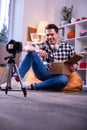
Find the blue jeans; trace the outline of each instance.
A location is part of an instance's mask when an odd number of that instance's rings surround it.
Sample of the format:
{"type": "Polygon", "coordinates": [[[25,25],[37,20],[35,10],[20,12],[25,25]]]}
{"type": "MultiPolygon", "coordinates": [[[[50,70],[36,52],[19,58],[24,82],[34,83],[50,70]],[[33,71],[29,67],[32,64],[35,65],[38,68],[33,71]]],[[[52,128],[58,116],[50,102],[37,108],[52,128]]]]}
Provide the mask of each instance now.
{"type": "Polygon", "coordinates": [[[60,89],[66,86],[66,85],[68,81],[68,77],[65,75],[59,74],[61,75],[53,75],[49,72],[51,71],[45,66],[47,65],[44,65],[41,59],[36,52],[30,52],[26,54],[23,60],[19,66],[18,69],[21,77],[23,78],[30,68],[32,67],[33,70],[35,75],[38,79],[42,80],[42,82],[38,83],[35,84],[35,89],[60,89]]]}

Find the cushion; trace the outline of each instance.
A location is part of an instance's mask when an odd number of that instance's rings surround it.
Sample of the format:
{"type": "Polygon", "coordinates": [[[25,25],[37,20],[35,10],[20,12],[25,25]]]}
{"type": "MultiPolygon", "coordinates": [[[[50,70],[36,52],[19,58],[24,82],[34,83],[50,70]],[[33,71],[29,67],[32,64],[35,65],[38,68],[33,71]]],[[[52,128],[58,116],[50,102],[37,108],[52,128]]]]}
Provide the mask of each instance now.
{"type": "MultiPolygon", "coordinates": [[[[68,84],[61,90],[71,91],[72,90],[77,90],[75,91],[80,90],[82,89],[82,85],[83,83],[81,77],[76,73],[78,72],[72,72],[70,77],[69,75],[69,80],[68,84]]],[[[41,80],[37,79],[34,74],[32,70],[31,68],[27,74],[26,78],[26,82],[34,83],[39,82],[41,82],[41,80]]]]}
{"type": "Polygon", "coordinates": [[[69,76],[69,79],[68,84],[61,90],[81,90],[82,88],[83,83],[81,77],[76,73],[78,72],[73,72],[72,71],[71,76],[69,76]]]}

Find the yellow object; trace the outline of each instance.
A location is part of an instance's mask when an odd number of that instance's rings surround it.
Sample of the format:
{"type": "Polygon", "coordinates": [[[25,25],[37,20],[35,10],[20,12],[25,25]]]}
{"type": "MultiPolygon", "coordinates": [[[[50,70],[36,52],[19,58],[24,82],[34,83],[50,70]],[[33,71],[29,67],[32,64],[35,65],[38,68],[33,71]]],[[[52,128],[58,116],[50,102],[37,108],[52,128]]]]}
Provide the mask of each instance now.
{"type": "Polygon", "coordinates": [[[71,75],[70,77],[69,75],[69,79],[68,84],[61,90],[71,90],[69,91],[74,90],[81,90],[82,88],[83,83],[81,78],[76,72],[72,72],[71,75]]]}
{"type": "MultiPolygon", "coordinates": [[[[66,91],[64,90],[69,91],[78,91],[82,89],[82,87],[83,83],[81,78],[80,77],[76,72],[72,72],[70,76],[69,75],[69,80],[67,85],[62,89],[62,90],[66,91]]],[[[32,83],[41,82],[42,82],[42,81],[36,78],[32,70],[33,69],[30,69],[26,77],[26,82],[32,83]]]]}

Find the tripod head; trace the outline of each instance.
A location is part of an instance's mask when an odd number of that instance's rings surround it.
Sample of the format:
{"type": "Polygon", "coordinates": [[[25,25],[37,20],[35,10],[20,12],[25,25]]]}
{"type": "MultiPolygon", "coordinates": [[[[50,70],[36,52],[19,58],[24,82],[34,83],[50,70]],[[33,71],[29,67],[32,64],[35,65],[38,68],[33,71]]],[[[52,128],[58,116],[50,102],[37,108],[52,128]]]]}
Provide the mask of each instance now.
{"type": "Polygon", "coordinates": [[[8,62],[9,64],[14,63],[15,65],[15,59],[14,61],[15,55],[11,55],[6,57],[3,59],[8,60],[8,62]]]}
{"type": "Polygon", "coordinates": [[[13,55],[9,56],[8,56],[4,58],[5,60],[10,59],[14,59],[16,57],[13,55]]]}

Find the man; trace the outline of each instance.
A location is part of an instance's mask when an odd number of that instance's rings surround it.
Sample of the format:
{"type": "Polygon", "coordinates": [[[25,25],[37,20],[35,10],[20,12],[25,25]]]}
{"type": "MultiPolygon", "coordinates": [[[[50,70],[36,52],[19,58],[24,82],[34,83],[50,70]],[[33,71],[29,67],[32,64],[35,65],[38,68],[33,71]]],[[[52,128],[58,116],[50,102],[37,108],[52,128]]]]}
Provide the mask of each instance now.
{"type": "MultiPolygon", "coordinates": [[[[45,29],[46,37],[46,41],[40,44],[35,44],[33,45],[29,44],[25,45],[24,49],[23,50],[27,52],[27,53],[18,68],[21,78],[23,79],[25,75],[32,66],[35,76],[39,79],[43,81],[39,83],[31,84],[27,83],[27,85],[24,84],[24,87],[26,87],[26,89],[38,90],[41,89],[60,89],[64,88],[67,84],[68,82],[68,78],[67,76],[62,74],[58,74],[54,75],[50,73],[50,68],[51,62],[56,61],[63,61],[63,62],[67,61],[67,60],[75,55],[75,50],[73,46],[69,43],[59,41],[58,38],[58,27],[54,24],[48,24],[45,29]]],[[[68,68],[72,71],[74,71],[75,70],[74,65],[72,65],[68,68]]],[[[15,73],[14,77],[17,82],[19,82],[19,78],[15,73]]]]}
{"type": "MultiPolygon", "coordinates": [[[[42,42],[44,43],[32,45],[28,44],[24,47],[24,51],[28,52],[27,53],[20,65],[18,69],[19,69],[19,71],[21,78],[24,78],[25,75],[32,66],[35,76],[39,79],[43,81],[42,82],[33,84],[29,84],[27,88],[32,89],[38,90],[39,89],[61,89],[65,87],[67,85],[68,81],[68,77],[66,75],[60,74],[54,75],[50,73],[50,66],[51,62],[55,61],[63,61],[63,62],[67,61],[67,60],[75,55],[75,51],[73,46],[69,43],[62,42],[58,40],[58,27],[54,24],[48,24],[45,29],[46,37],[46,41],[42,42]]],[[[75,71],[73,70],[75,69],[73,65],[72,65],[69,67],[71,71],[75,71]]],[[[19,81],[19,79],[15,73],[15,77],[16,81],[19,81]]]]}

